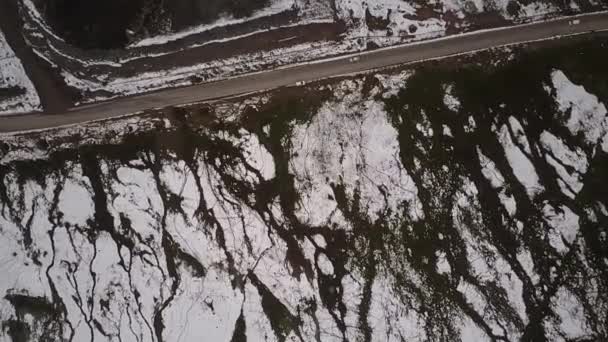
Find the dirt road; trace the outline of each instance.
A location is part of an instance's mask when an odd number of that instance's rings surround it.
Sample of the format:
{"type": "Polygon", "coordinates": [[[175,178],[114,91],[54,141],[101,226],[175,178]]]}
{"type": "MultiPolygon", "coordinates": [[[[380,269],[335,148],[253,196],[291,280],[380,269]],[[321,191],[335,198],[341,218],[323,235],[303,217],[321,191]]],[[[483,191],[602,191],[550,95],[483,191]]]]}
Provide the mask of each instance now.
{"type": "Polygon", "coordinates": [[[10,132],[49,128],[80,123],[94,120],[107,119],[145,110],[185,104],[271,89],[289,85],[348,74],[357,73],[404,63],[408,63],[502,46],[594,31],[608,30],[608,13],[597,13],[537,23],[476,32],[364,53],[355,57],[351,56],[273,70],[238,77],[221,81],[180,88],[170,89],[152,93],[117,99],[113,101],[77,108],[55,114],[32,114],[17,116],[0,117],[0,132],[10,132]]]}

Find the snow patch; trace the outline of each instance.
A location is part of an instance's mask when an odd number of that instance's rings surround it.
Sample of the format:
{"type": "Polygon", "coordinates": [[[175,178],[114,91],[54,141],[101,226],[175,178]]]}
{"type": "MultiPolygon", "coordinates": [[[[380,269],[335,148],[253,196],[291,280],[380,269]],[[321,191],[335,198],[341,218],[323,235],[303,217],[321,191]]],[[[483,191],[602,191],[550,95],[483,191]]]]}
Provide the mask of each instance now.
{"type": "Polygon", "coordinates": [[[607,110],[604,104],[600,102],[596,96],[587,92],[585,88],[570,81],[562,71],[558,70],[554,70],[551,75],[553,86],[556,92],[555,99],[562,116],[566,121],[566,126],[574,136],[582,134],[589,145],[594,146],[605,133],[608,129],[608,125],[607,110]]]}
{"type": "Polygon", "coordinates": [[[579,216],[573,213],[571,209],[564,205],[562,205],[557,208],[547,203],[543,206],[543,214],[546,221],[552,229],[557,235],[556,237],[552,237],[551,244],[559,251],[563,253],[567,252],[569,248],[565,246],[563,240],[571,245],[575,240],[579,230],[579,216]]]}
{"type": "Polygon", "coordinates": [[[583,189],[583,178],[587,171],[588,165],[587,155],[578,147],[574,150],[570,149],[563,141],[545,130],[540,136],[541,147],[546,151],[545,158],[548,163],[554,168],[560,178],[558,183],[563,193],[573,199],[583,189]]]}
{"type": "Polygon", "coordinates": [[[514,216],[516,212],[516,203],[515,199],[513,195],[507,193],[507,189],[505,186],[505,180],[503,176],[497,168],[494,162],[482,153],[480,148],[477,146],[477,151],[482,169],[482,173],[486,179],[490,182],[492,188],[499,191],[499,198],[501,202],[507,211],[510,217],[514,216]]]}
{"type": "Polygon", "coordinates": [[[374,77],[381,83],[383,90],[382,98],[389,98],[397,95],[401,89],[404,89],[408,78],[413,74],[411,71],[407,70],[402,72],[399,74],[392,74],[388,75],[384,74],[376,74],[374,77]]]}
{"type": "Polygon", "coordinates": [[[453,95],[453,90],[454,86],[453,84],[449,84],[444,86],[444,94],[443,101],[445,106],[451,110],[455,112],[459,111],[461,107],[461,104],[459,100],[453,95]]]}
{"type": "Polygon", "coordinates": [[[373,221],[384,215],[397,215],[399,206],[405,202],[412,203],[413,211],[409,214],[416,219],[422,216],[417,209],[417,189],[413,181],[400,163],[398,133],[389,121],[383,104],[375,101],[361,101],[361,85],[346,81],[340,86],[348,92],[335,96],[341,100],[326,102],[309,124],[294,126],[292,142],[294,154],[289,170],[296,176],[296,185],[302,197],[298,215],[303,221],[313,225],[325,224],[340,216],[332,186],[344,184],[347,195],[352,198],[356,191],[360,192],[360,206],[373,221]]]}
{"type": "Polygon", "coordinates": [[[498,137],[504,149],[507,158],[515,176],[525,188],[529,197],[533,198],[539,193],[544,191],[544,187],[540,183],[539,177],[533,164],[523,151],[513,142],[510,131],[506,125],[503,125],[499,132],[497,132],[498,137]]]}
{"type": "Polygon", "coordinates": [[[567,338],[575,340],[588,335],[588,328],[586,324],[585,311],[580,301],[569,291],[561,287],[558,291],[556,296],[553,298],[552,303],[560,320],[560,328],[567,338]]]}

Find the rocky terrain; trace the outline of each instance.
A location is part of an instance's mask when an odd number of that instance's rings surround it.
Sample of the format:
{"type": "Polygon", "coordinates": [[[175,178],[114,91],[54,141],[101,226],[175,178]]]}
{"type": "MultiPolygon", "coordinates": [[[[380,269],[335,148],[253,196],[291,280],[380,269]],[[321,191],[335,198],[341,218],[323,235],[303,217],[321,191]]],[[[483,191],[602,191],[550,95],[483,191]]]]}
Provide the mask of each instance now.
{"type": "Polygon", "coordinates": [[[555,42],[543,49],[500,50],[425,63],[417,67],[281,90],[251,98],[169,110],[137,117],[50,132],[3,136],[0,151],[0,277],[0,341],[456,341],[599,341],[608,339],[608,194],[604,185],[608,168],[608,92],[608,39],[595,37],[555,42]]]}

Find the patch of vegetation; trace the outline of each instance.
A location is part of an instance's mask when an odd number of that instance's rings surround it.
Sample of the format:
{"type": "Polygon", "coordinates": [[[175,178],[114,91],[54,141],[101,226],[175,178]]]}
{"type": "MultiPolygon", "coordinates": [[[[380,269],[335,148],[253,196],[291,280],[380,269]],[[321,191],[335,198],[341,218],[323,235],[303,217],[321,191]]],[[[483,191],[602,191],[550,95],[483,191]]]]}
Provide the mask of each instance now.
{"type": "Polygon", "coordinates": [[[11,319],[3,322],[2,327],[8,334],[13,341],[35,341],[33,340],[48,342],[61,340],[62,332],[62,314],[53,303],[42,297],[36,297],[25,294],[8,292],[4,298],[12,305],[16,313],[16,319],[11,319]],[[26,316],[33,317],[30,323],[26,316]]]}
{"type": "Polygon", "coordinates": [[[142,8],[150,2],[146,0],[135,0],[129,1],[113,0],[91,1],[67,0],[50,0],[48,1],[36,1],[36,4],[54,30],[68,42],[79,47],[90,49],[96,48],[105,49],[122,47],[128,43],[127,28],[136,19],[142,8]]]}
{"type": "Polygon", "coordinates": [[[21,87],[13,86],[15,87],[1,88],[0,89],[0,101],[1,101],[23,95],[26,93],[26,89],[21,87]]]}
{"type": "Polygon", "coordinates": [[[372,30],[377,30],[379,31],[386,30],[391,21],[390,20],[390,16],[391,12],[390,8],[387,12],[386,18],[379,17],[373,16],[369,10],[370,9],[366,9],[365,18],[366,23],[369,29],[372,30]]]}

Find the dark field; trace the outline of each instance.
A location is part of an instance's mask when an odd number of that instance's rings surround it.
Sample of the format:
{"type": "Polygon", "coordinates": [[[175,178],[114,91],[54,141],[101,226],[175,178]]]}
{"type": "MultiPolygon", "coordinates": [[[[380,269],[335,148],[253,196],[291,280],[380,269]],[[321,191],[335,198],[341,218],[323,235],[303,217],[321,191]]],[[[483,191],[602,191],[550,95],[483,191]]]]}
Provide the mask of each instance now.
{"type": "Polygon", "coordinates": [[[268,5],[268,0],[173,0],[169,1],[157,0],[134,0],[130,1],[114,0],[91,0],[87,1],[71,0],[41,0],[36,2],[38,7],[57,34],[76,46],[88,49],[108,49],[124,47],[130,40],[182,29],[190,26],[212,22],[223,15],[233,16],[237,18],[247,17],[255,11],[268,5]]]}

